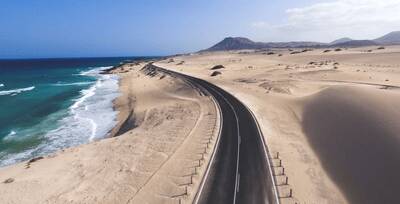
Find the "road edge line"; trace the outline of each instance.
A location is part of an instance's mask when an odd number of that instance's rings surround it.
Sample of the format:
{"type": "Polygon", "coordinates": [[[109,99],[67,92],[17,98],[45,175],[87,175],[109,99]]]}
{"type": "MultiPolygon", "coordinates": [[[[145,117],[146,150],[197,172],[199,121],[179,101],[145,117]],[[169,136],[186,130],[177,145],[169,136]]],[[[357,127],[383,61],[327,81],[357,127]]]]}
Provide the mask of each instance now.
{"type": "Polygon", "coordinates": [[[273,174],[272,173],[272,166],[270,161],[269,158],[271,158],[267,144],[265,140],[263,132],[262,132],[258,121],[253,112],[246,104],[242,103],[251,114],[256,123],[263,145],[266,156],[269,171],[273,185],[274,194],[275,196],[276,204],[280,204],[280,201],[276,184],[275,178],[273,174]]]}
{"type": "Polygon", "coordinates": [[[194,204],[198,204],[200,197],[203,191],[204,186],[209,175],[211,167],[215,159],[216,153],[219,147],[221,134],[222,130],[223,121],[223,117],[221,108],[219,104],[215,98],[211,93],[209,93],[218,111],[219,123],[219,129],[216,142],[214,146],[213,151],[211,155],[211,157],[207,165],[206,171],[203,175],[200,183],[198,191],[197,191],[193,201],[194,204]]]}

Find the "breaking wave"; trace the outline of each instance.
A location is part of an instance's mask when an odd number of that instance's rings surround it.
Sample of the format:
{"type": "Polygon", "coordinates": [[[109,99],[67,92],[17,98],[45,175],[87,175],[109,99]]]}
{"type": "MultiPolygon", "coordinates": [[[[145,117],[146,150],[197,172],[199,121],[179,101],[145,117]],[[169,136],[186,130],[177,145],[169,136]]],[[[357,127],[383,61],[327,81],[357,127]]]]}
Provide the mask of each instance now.
{"type": "MultiPolygon", "coordinates": [[[[0,96],[5,95],[16,95],[20,93],[30,91],[36,88],[34,87],[36,86],[31,86],[31,87],[16,89],[10,90],[0,91],[0,96]]],[[[3,83],[2,85],[4,86],[3,83]]]]}

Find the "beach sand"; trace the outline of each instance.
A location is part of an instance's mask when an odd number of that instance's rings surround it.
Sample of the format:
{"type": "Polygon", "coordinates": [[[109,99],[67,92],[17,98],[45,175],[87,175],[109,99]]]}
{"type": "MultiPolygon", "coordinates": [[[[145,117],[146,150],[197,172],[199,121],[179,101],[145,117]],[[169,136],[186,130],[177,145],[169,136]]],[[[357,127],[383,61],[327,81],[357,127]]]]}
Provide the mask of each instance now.
{"type": "MultiPolygon", "coordinates": [[[[396,196],[397,184],[400,179],[400,135],[400,107],[398,107],[400,82],[400,46],[390,46],[383,50],[373,47],[353,48],[327,52],[321,49],[310,50],[299,54],[292,54],[286,49],[271,50],[275,53],[268,56],[267,51],[257,51],[251,50],[222,52],[200,53],[178,56],[157,63],[157,65],[205,79],[224,88],[250,107],[258,119],[272,155],[279,153],[289,185],[278,186],[280,196],[286,196],[292,188],[294,197],[280,199],[284,203],[400,203],[400,198],[396,196]],[[225,67],[215,70],[210,69],[217,65],[222,65],[225,67]],[[214,71],[221,72],[216,76],[211,76],[214,71]]],[[[286,179],[283,175],[276,178],[279,184],[286,179]]],[[[275,171],[282,171],[279,166],[275,171]]],[[[280,162],[276,158],[272,162],[280,162]]]]}
{"type": "Polygon", "coordinates": [[[110,134],[116,136],[65,150],[35,161],[25,162],[0,169],[0,187],[1,203],[141,203],[191,203],[201,179],[212,149],[216,140],[219,129],[219,114],[213,101],[209,96],[200,95],[197,91],[180,79],[161,73],[150,74],[141,68],[146,64],[142,63],[137,65],[133,64],[127,64],[113,71],[121,76],[120,87],[122,95],[115,101],[115,106],[118,111],[118,124],[110,134]]]}

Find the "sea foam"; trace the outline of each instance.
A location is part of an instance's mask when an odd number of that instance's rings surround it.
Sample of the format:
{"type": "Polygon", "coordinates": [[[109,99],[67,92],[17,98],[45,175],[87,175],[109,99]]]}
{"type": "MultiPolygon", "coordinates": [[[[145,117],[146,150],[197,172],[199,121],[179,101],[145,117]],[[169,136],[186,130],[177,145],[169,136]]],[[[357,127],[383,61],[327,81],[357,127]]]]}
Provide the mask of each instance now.
{"type": "Polygon", "coordinates": [[[54,86],[79,86],[90,85],[94,83],[92,82],[80,82],[68,83],[58,82],[60,83],[52,84],[54,86]]]}
{"type": "Polygon", "coordinates": [[[2,139],[6,141],[12,139],[13,139],[13,138],[16,134],[16,132],[12,130],[13,131],[9,131],[11,132],[6,136],[2,139]]]}
{"type": "MultiPolygon", "coordinates": [[[[117,113],[113,107],[113,102],[119,95],[119,77],[115,75],[104,75],[100,74],[101,71],[110,67],[95,68],[89,71],[82,72],[81,75],[91,76],[98,79],[90,87],[81,91],[81,96],[74,101],[73,105],[71,105],[62,119],[58,120],[57,125],[59,127],[49,131],[42,137],[46,140],[41,144],[35,147],[16,154],[10,154],[3,157],[0,166],[12,164],[32,157],[32,155],[36,156],[49,154],[62,149],[86,143],[98,139],[104,138],[117,123],[117,113]]],[[[15,139],[20,133],[12,131],[6,138],[9,140],[15,139]]],[[[43,124],[49,123],[43,120],[43,124]]],[[[54,117],[58,117],[55,112],[54,117]]]]}
{"type": "Polygon", "coordinates": [[[0,96],[5,95],[14,95],[19,94],[23,92],[30,91],[36,88],[34,87],[36,86],[31,86],[31,87],[16,89],[10,90],[0,91],[0,96]]]}
{"type": "Polygon", "coordinates": [[[81,97],[75,100],[74,104],[70,106],[68,115],[59,121],[60,123],[59,128],[48,132],[45,136],[49,142],[50,140],[52,144],[45,149],[56,148],[65,148],[65,145],[74,146],[92,141],[97,139],[104,138],[116,124],[117,113],[113,107],[113,101],[119,96],[118,76],[114,75],[103,75],[99,73],[106,68],[104,67],[99,67],[82,73],[82,75],[92,76],[98,79],[93,85],[88,88],[81,91],[81,97]]]}

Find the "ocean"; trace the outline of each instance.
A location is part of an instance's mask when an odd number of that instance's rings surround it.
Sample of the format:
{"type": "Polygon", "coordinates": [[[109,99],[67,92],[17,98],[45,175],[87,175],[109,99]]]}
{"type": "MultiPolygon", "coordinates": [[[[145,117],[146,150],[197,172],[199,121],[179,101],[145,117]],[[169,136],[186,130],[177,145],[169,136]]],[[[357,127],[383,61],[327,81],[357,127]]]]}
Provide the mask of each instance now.
{"type": "Polygon", "coordinates": [[[127,58],[86,58],[64,59],[36,59],[14,60],[0,60],[0,166],[5,166],[39,156],[48,154],[66,148],[82,144],[105,137],[110,130],[115,126],[117,113],[113,108],[112,102],[119,95],[118,84],[119,77],[115,75],[103,75],[99,72],[127,60],[142,59],[146,57],[129,57],[127,58]]]}

